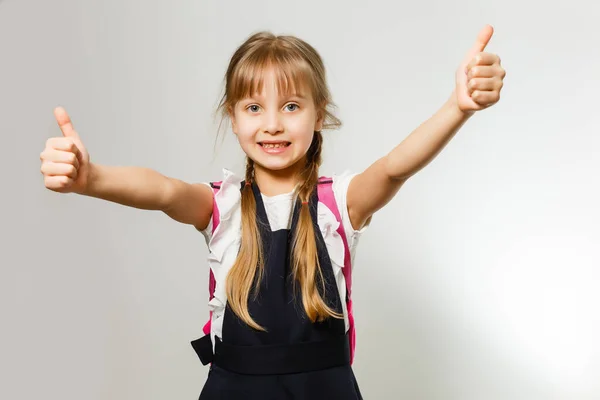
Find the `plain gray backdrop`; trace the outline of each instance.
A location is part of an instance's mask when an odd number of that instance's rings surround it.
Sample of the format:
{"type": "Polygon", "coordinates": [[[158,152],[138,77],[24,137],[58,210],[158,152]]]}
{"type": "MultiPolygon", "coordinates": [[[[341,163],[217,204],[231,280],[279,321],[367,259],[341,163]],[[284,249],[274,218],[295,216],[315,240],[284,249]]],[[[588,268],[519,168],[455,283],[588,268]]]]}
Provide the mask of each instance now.
{"type": "Polygon", "coordinates": [[[113,165],[139,165],[191,182],[220,180],[222,167],[243,172],[243,154],[228,129],[223,144],[214,149],[217,127],[212,115],[222,88],[222,77],[232,52],[249,34],[262,29],[299,36],[315,46],[325,60],[330,86],[344,127],[326,133],[322,175],[347,170],[359,172],[395,146],[442,105],[454,87],[454,71],[486,22],[496,29],[487,51],[499,54],[507,73],[500,103],[472,118],[434,161],[407,182],[395,199],[375,216],[356,253],[354,293],[358,340],[355,371],[365,399],[456,400],[588,400],[600,398],[600,274],[599,107],[598,3],[580,0],[558,3],[543,1],[297,1],[3,0],[0,4],[0,124],[2,143],[0,394],[1,399],[197,399],[207,373],[190,346],[208,317],[206,245],[200,233],[157,212],[142,211],[91,198],[53,193],[43,186],[39,157],[47,139],[60,134],[51,110],[64,105],[95,162],[113,165]]]}

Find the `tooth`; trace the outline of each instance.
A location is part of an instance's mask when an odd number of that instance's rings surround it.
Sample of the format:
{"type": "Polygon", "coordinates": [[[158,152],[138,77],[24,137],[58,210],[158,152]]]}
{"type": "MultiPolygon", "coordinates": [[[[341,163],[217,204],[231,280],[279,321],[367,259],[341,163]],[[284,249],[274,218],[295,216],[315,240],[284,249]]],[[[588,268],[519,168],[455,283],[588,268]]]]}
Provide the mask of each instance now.
{"type": "Polygon", "coordinates": [[[270,143],[263,143],[262,147],[263,146],[265,148],[280,148],[287,147],[288,144],[286,143],[274,143],[276,144],[270,143]]]}

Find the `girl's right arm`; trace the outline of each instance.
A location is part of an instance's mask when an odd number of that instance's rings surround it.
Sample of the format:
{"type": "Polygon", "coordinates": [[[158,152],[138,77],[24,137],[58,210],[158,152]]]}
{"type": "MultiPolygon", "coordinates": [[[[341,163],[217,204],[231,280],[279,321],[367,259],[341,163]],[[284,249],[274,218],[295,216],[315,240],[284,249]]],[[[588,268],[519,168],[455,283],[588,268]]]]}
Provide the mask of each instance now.
{"type": "Polygon", "coordinates": [[[203,184],[190,184],[177,179],[165,176],[149,168],[130,166],[108,166],[90,163],[88,152],[74,129],[67,113],[60,107],[55,110],[55,115],[63,136],[49,139],[44,150],[40,156],[42,162],[41,170],[46,188],[63,194],[71,192],[98,198],[141,209],[162,211],[174,220],[195,226],[199,230],[205,229],[208,225],[212,212],[213,201],[211,188],[203,184]]]}
{"type": "Polygon", "coordinates": [[[88,181],[85,189],[81,194],[102,199],[140,209],[162,211],[176,221],[195,226],[200,231],[207,227],[212,214],[213,199],[212,189],[205,184],[197,183],[192,184],[173,178],[165,176],[154,170],[148,168],[132,166],[108,166],[90,163],[88,181]]]}

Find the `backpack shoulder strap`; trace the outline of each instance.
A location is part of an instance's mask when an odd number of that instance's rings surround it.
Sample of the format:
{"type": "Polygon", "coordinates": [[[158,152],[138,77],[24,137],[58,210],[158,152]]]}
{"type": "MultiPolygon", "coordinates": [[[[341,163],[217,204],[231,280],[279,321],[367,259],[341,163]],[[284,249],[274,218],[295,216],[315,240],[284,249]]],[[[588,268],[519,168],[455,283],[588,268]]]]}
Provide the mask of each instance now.
{"type": "MultiPolygon", "coordinates": [[[[212,233],[214,234],[215,231],[220,222],[220,215],[217,203],[213,200],[212,224],[212,233]]],[[[209,270],[209,301],[213,299],[216,285],[216,281],[212,270],[209,270]]],[[[210,185],[213,191],[213,198],[218,192],[220,190],[222,181],[217,182],[211,182],[210,185]]],[[[203,332],[207,335],[210,333],[212,316],[212,311],[210,317],[210,318],[203,328],[203,332]]]]}
{"type": "Polygon", "coordinates": [[[349,246],[340,212],[337,204],[333,190],[333,180],[329,177],[320,177],[317,186],[317,193],[319,201],[323,203],[334,215],[339,224],[337,232],[342,239],[344,246],[344,262],[343,273],[346,285],[346,303],[349,322],[350,357],[352,363],[354,358],[355,346],[356,341],[355,334],[355,328],[351,294],[352,290],[352,273],[351,256],[349,246]]]}
{"type": "MultiPolygon", "coordinates": [[[[191,340],[191,345],[200,359],[203,365],[211,363],[214,357],[212,340],[210,335],[211,331],[212,311],[210,311],[208,320],[202,329],[204,334],[205,335],[192,341],[191,340]]],[[[222,181],[217,182],[209,182],[213,192],[212,228],[212,235],[215,231],[220,222],[220,216],[218,206],[214,198],[220,189],[222,181]]],[[[213,273],[211,269],[209,269],[209,301],[213,299],[216,285],[216,281],[213,273]]]]}
{"type": "MultiPolygon", "coordinates": [[[[218,207],[215,201],[213,201],[212,223],[212,232],[213,234],[220,221],[220,216],[218,207]]],[[[218,192],[220,190],[222,181],[218,181],[220,182],[210,182],[210,185],[213,191],[213,199],[215,198],[214,197],[218,192]]]]}
{"type": "Polygon", "coordinates": [[[333,190],[333,180],[328,177],[320,177],[318,184],[318,195],[319,201],[326,205],[333,213],[339,224],[337,231],[342,238],[345,250],[344,267],[348,266],[350,268],[344,269],[344,275],[346,279],[346,283],[348,296],[351,295],[351,264],[349,246],[340,212],[335,197],[333,190]]]}

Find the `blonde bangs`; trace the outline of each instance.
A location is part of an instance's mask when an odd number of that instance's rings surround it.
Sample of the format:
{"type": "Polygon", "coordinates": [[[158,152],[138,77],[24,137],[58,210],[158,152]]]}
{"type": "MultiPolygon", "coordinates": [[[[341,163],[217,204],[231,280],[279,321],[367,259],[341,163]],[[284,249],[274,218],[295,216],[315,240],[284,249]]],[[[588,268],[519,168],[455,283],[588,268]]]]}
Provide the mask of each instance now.
{"type": "Polygon", "coordinates": [[[233,105],[245,98],[261,93],[263,89],[267,75],[273,73],[276,81],[278,94],[282,96],[300,95],[305,97],[308,93],[314,93],[314,78],[311,70],[304,59],[295,56],[285,49],[280,48],[274,49],[259,49],[241,60],[233,74],[230,82],[228,101],[233,105]]]}

